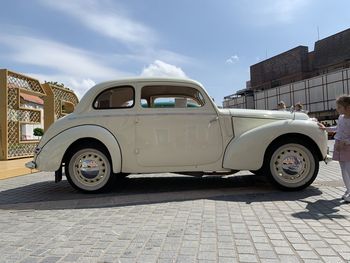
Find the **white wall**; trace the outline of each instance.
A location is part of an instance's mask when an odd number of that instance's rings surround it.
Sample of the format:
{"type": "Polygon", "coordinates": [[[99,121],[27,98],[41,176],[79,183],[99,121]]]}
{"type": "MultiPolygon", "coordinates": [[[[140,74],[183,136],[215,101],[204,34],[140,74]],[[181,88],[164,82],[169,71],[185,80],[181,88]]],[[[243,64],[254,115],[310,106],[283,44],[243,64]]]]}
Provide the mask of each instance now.
{"type": "MultiPolygon", "coordinates": [[[[305,110],[312,112],[325,111],[335,109],[335,101],[337,97],[343,94],[349,94],[350,84],[350,69],[344,69],[340,70],[297,82],[263,91],[255,92],[254,95],[254,107],[250,108],[275,110],[278,102],[282,100],[284,101],[287,107],[294,105],[299,102],[303,104],[305,110]]],[[[235,98],[230,101],[226,101],[224,106],[228,106],[234,108],[241,108],[242,105],[241,98],[235,98]]]]}

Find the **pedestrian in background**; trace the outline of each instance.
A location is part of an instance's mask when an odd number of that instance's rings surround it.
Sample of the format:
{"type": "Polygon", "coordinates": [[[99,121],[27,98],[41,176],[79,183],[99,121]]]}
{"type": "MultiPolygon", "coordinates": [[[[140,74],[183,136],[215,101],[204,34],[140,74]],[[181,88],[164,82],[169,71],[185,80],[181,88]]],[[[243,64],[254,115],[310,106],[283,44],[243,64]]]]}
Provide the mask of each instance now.
{"type": "Polygon", "coordinates": [[[346,191],[342,197],[346,202],[350,202],[350,95],[344,95],[339,97],[336,101],[336,109],[339,114],[338,122],[336,127],[326,127],[319,123],[320,128],[329,131],[337,131],[334,137],[335,141],[333,155],[333,160],[339,161],[340,166],[343,179],[346,189],[346,191]]]}
{"type": "Polygon", "coordinates": [[[308,114],[308,111],[303,109],[303,103],[302,105],[299,101],[296,105],[295,103],[294,110],[296,112],[300,112],[308,114]]]}
{"type": "Polygon", "coordinates": [[[281,111],[285,111],[286,110],[286,106],[284,102],[285,101],[280,101],[277,105],[277,110],[281,111]]]}
{"type": "Polygon", "coordinates": [[[303,106],[299,101],[294,107],[294,111],[299,112],[304,112],[303,107],[303,106]]]}

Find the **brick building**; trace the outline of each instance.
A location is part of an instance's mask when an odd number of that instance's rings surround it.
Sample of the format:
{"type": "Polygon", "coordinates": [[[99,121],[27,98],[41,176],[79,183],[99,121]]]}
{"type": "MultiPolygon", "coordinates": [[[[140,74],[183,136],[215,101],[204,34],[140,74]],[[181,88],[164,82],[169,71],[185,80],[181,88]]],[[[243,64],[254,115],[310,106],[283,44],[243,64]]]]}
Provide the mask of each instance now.
{"type": "Polygon", "coordinates": [[[312,63],[312,75],[322,74],[338,69],[350,67],[350,29],[346,30],[338,33],[329,37],[323,39],[316,42],[314,50],[310,55],[310,59],[312,63]]]}
{"type": "Polygon", "coordinates": [[[297,47],[278,55],[251,66],[250,68],[251,84],[252,89],[266,89],[274,87],[301,80],[309,76],[308,74],[310,66],[309,63],[309,56],[308,47],[304,46],[299,46],[297,47]]]}
{"type": "Polygon", "coordinates": [[[309,52],[307,46],[300,46],[253,65],[250,67],[251,87],[255,90],[262,90],[284,85],[329,72],[338,69],[350,67],[350,28],[334,35],[315,42],[314,51],[309,52]]]}

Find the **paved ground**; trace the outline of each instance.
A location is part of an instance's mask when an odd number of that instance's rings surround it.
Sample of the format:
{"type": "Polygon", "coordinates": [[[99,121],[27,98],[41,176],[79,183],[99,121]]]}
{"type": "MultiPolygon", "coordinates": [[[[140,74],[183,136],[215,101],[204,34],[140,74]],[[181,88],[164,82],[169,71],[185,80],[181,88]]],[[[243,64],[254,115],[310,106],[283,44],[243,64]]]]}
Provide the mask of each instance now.
{"type": "Polygon", "coordinates": [[[281,192],[275,189],[262,177],[258,177],[245,171],[236,176],[225,178],[196,178],[181,176],[173,177],[169,175],[144,177],[133,176],[117,183],[111,193],[101,195],[81,194],[72,189],[65,180],[55,185],[52,174],[38,173],[0,181],[0,262],[256,262],[350,262],[350,204],[344,204],[340,198],[344,190],[337,161],[327,165],[321,164],[320,174],[312,186],[301,192],[281,192]]]}

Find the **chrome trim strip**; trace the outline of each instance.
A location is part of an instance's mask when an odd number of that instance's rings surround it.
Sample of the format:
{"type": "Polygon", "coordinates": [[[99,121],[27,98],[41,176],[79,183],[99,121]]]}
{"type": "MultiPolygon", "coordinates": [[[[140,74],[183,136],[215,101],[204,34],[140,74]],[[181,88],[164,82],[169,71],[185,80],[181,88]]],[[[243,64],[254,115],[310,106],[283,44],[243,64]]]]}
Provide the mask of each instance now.
{"type": "Polygon", "coordinates": [[[90,116],[68,117],[69,120],[83,119],[90,118],[94,118],[99,117],[103,118],[110,117],[124,117],[126,116],[130,117],[135,116],[133,117],[146,116],[169,116],[173,115],[186,116],[217,116],[217,114],[215,113],[205,113],[201,112],[195,113],[189,113],[185,112],[181,113],[175,112],[177,113],[137,113],[139,114],[131,113],[124,113],[110,114],[98,115],[98,114],[91,116],[90,116]]]}
{"type": "Polygon", "coordinates": [[[292,120],[292,118],[280,117],[282,118],[275,117],[271,117],[265,116],[267,117],[263,117],[260,115],[254,116],[250,116],[234,115],[230,115],[234,118],[241,118],[256,119],[263,119],[278,120],[292,120]]]}

